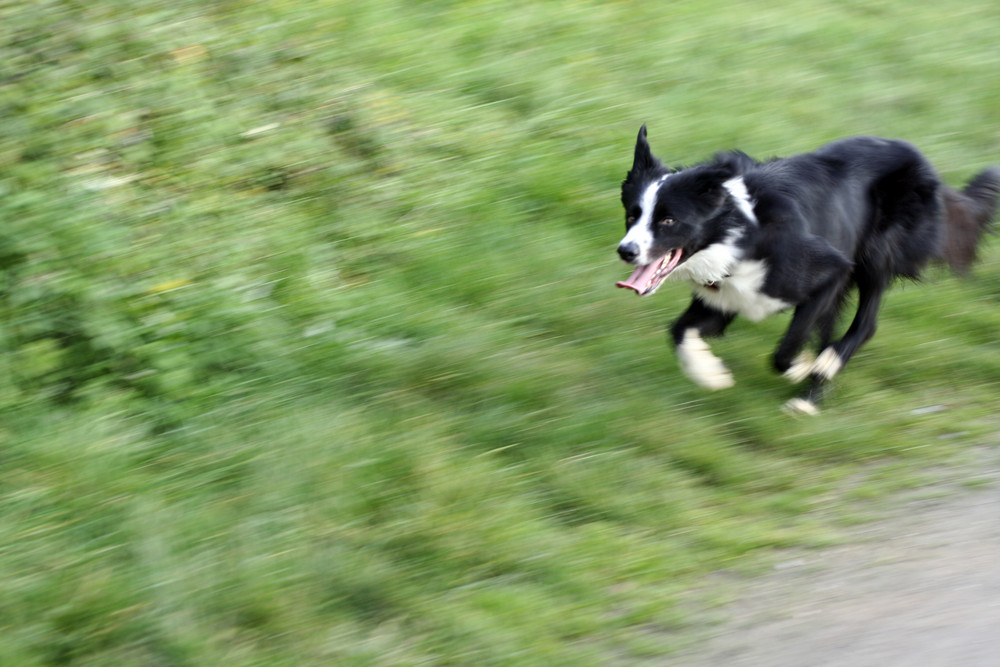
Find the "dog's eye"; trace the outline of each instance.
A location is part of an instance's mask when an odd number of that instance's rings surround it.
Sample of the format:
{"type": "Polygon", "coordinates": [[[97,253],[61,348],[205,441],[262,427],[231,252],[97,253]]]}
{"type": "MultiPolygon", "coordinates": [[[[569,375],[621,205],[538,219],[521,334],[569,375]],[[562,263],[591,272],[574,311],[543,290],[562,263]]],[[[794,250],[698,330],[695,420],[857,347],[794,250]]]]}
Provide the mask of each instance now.
{"type": "Polygon", "coordinates": [[[664,226],[670,226],[674,224],[675,224],[675,220],[672,218],[668,217],[661,220],[660,224],[664,226]]]}
{"type": "Polygon", "coordinates": [[[631,226],[635,223],[637,217],[633,216],[628,216],[626,219],[626,225],[630,227],[631,226]]]}

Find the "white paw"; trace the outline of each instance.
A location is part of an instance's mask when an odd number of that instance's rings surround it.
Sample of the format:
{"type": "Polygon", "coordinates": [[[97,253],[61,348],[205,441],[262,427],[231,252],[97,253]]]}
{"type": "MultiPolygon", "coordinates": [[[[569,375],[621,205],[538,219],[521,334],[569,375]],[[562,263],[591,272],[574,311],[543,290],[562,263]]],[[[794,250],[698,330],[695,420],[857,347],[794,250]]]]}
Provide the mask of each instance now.
{"type": "Polygon", "coordinates": [[[802,415],[815,416],[819,414],[819,409],[814,403],[808,400],[800,398],[793,398],[786,402],[783,406],[784,411],[794,416],[802,415]]]}
{"type": "Polygon", "coordinates": [[[677,348],[678,359],[682,370],[693,382],[706,389],[715,390],[728,388],[734,386],[734,380],[731,373],[722,361],[711,352],[710,348],[694,329],[690,329],[685,332],[684,339],[677,348]]]}
{"type": "Polygon", "coordinates": [[[801,351],[793,361],[791,366],[782,375],[793,383],[797,383],[806,379],[812,371],[815,361],[814,357],[807,351],[801,351]]]}
{"type": "Polygon", "coordinates": [[[811,372],[825,379],[829,380],[840,371],[843,366],[843,362],[840,356],[833,347],[826,347],[813,364],[811,372]]]}

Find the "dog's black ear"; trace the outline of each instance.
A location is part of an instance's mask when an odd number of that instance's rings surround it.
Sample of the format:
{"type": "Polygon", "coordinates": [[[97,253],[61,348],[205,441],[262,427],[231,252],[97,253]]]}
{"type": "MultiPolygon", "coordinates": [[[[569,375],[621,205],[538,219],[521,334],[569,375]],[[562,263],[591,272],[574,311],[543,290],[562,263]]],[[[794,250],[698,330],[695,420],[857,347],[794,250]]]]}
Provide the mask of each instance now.
{"type": "Polygon", "coordinates": [[[706,165],[694,172],[697,174],[695,190],[709,190],[722,187],[723,182],[734,176],[734,171],[730,165],[718,165],[713,164],[706,165]]]}
{"type": "Polygon", "coordinates": [[[713,163],[717,166],[726,169],[731,172],[732,176],[745,173],[750,170],[759,165],[759,163],[744,152],[735,150],[716,152],[713,163]]]}
{"type": "Polygon", "coordinates": [[[723,183],[733,176],[731,169],[727,166],[710,165],[692,171],[692,180],[689,185],[690,191],[694,192],[705,202],[715,206],[721,205],[725,195],[723,183]]]}
{"type": "Polygon", "coordinates": [[[660,162],[653,156],[647,138],[646,126],[644,123],[640,128],[636,142],[632,172],[637,172],[656,168],[661,166],[660,162]]]}

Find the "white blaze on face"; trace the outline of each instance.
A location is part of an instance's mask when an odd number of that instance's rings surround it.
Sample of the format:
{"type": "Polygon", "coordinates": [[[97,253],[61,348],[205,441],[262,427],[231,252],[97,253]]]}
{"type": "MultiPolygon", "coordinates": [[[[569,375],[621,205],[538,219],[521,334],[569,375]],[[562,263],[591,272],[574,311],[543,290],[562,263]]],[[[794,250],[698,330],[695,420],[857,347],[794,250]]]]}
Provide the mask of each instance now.
{"type": "Polygon", "coordinates": [[[655,208],[659,188],[670,175],[666,174],[647,186],[640,200],[641,213],[639,218],[628,231],[620,244],[632,243],[638,248],[639,254],[633,263],[637,265],[646,265],[659,258],[651,255],[654,240],[653,233],[653,212],[655,208]]]}

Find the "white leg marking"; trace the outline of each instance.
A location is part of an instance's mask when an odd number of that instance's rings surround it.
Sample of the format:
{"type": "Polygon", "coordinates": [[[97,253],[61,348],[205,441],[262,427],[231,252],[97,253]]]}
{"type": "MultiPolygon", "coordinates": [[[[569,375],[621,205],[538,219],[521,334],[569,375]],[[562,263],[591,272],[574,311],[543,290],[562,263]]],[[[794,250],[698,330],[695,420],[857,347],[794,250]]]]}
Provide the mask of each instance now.
{"type": "Polygon", "coordinates": [[[812,371],[815,362],[814,358],[810,352],[804,350],[798,354],[793,361],[791,366],[784,372],[783,376],[793,383],[797,383],[806,379],[812,371]]]}
{"type": "Polygon", "coordinates": [[[682,370],[692,381],[702,387],[713,390],[724,389],[733,386],[734,382],[732,375],[721,360],[712,353],[709,346],[699,335],[695,329],[687,329],[681,343],[677,348],[678,359],[682,370]]]}
{"type": "Polygon", "coordinates": [[[786,402],[783,407],[784,411],[794,416],[801,415],[815,416],[819,414],[819,410],[815,404],[805,399],[799,398],[793,398],[786,402]]]}
{"type": "Polygon", "coordinates": [[[813,365],[811,372],[825,379],[829,380],[840,371],[843,366],[843,361],[835,349],[831,347],[826,347],[818,357],[813,365]]]}
{"type": "Polygon", "coordinates": [[[653,216],[658,194],[659,188],[671,174],[666,174],[647,186],[640,199],[641,214],[639,218],[627,232],[621,243],[633,243],[639,248],[639,254],[633,264],[637,265],[645,265],[656,259],[649,254],[654,240],[652,229],[654,222],[653,216]]]}

